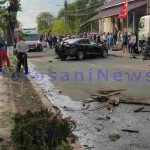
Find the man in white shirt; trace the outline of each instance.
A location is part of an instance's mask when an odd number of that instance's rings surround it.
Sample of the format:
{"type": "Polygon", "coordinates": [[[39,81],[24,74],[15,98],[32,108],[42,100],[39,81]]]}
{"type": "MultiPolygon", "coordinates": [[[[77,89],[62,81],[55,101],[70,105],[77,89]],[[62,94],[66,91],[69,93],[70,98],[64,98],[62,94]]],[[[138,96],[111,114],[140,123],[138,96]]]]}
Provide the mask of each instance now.
{"type": "Polygon", "coordinates": [[[129,45],[131,49],[132,50],[130,50],[132,55],[135,57],[135,51],[136,41],[136,37],[132,31],[131,33],[131,37],[130,38],[129,45]]]}
{"type": "Polygon", "coordinates": [[[27,58],[27,54],[26,53],[28,52],[29,48],[25,41],[24,40],[23,35],[20,34],[19,37],[19,41],[17,42],[16,49],[18,52],[17,57],[18,61],[17,68],[17,73],[19,73],[21,68],[21,66],[22,64],[25,70],[25,73],[27,76],[28,72],[28,67],[27,58]]]}

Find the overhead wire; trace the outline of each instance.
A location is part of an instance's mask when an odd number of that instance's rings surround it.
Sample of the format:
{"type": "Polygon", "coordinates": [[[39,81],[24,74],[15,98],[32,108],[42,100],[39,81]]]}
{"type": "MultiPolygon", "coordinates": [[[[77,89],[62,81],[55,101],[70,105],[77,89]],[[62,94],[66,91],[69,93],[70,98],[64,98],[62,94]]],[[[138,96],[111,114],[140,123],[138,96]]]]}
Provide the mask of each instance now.
{"type": "Polygon", "coordinates": [[[89,13],[79,14],[80,13],[76,14],[66,14],[66,16],[72,16],[76,17],[81,16],[85,16],[91,14],[93,14],[99,12],[99,11],[100,10],[89,13]]]}
{"type": "MultiPolygon", "coordinates": [[[[77,12],[82,11],[88,9],[91,7],[97,6],[101,4],[100,2],[99,4],[97,4],[90,6],[87,7],[82,9],[78,9],[78,8],[74,11],[65,11],[68,13],[73,13],[79,11],[77,12]]],[[[93,9],[94,9],[94,8],[93,7],[93,9]]]]}

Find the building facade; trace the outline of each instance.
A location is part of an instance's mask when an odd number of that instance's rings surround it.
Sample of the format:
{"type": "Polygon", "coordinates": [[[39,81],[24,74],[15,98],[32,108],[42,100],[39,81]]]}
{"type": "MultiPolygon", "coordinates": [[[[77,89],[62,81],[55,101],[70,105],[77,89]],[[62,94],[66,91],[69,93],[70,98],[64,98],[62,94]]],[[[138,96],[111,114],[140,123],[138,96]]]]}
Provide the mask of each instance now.
{"type": "Polygon", "coordinates": [[[147,14],[147,0],[128,0],[128,18],[127,20],[119,19],[117,17],[121,10],[124,3],[124,0],[111,0],[111,1],[107,3],[100,8],[100,10],[99,14],[93,17],[90,21],[99,20],[99,32],[114,32],[115,29],[123,31],[134,32],[136,33],[138,31],[138,27],[139,21],[141,16],[143,16],[147,14]]]}

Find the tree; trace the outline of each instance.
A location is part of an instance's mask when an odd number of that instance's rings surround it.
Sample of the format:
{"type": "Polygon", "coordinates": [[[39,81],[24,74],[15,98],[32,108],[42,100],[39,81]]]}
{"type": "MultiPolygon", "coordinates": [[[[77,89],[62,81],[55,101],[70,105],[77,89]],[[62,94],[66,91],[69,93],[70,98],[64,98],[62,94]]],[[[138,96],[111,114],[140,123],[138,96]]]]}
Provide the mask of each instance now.
{"type": "Polygon", "coordinates": [[[15,28],[18,24],[17,17],[17,12],[21,10],[20,0],[9,0],[10,5],[9,6],[6,12],[6,15],[5,16],[7,20],[6,24],[7,22],[7,44],[8,46],[12,46],[13,44],[13,37],[15,28]]]}
{"type": "Polygon", "coordinates": [[[3,29],[1,27],[0,29],[0,37],[3,37],[4,35],[3,29]]]}
{"type": "Polygon", "coordinates": [[[80,25],[86,22],[91,18],[96,15],[99,11],[101,5],[102,5],[107,1],[105,0],[77,0],[70,4],[67,4],[67,8],[66,5],[66,1],[64,5],[65,5],[65,9],[61,9],[58,15],[58,19],[63,19],[64,17],[66,21],[66,25],[68,29],[68,26],[72,28],[72,33],[76,33],[80,31],[81,29],[80,25]]]}
{"type": "Polygon", "coordinates": [[[49,32],[50,28],[51,28],[55,18],[54,17],[51,13],[47,12],[42,12],[37,16],[36,21],[38,25],[38,30],[40,35],[44,34],[48,32],[49,32]]]}
{"type": "Polygon", "coordinates": [[[51,30],[52,35],[53,34],[60,35],[64,35],[65,33],[65,29],[64,31],[65,27],[65,23],[64,20],[56,20],[53,24],[51,30]]]}
{"type": "Polygon", "coordinates": [[[6,0],[5,2],[9,1],[7,2],[9,2],[9,6],[8,8],[2,7],[0,7],[0,15],[1,19],[0,22],[0,26],[2,29],[4,33],[5,34],[7,30],[7,40],[8,46],[12,46],[13,44],[13,35],[15,28],[16,27],[18,23],[17,18],[17,12],[21,10],[20,0],[6,0]]]}

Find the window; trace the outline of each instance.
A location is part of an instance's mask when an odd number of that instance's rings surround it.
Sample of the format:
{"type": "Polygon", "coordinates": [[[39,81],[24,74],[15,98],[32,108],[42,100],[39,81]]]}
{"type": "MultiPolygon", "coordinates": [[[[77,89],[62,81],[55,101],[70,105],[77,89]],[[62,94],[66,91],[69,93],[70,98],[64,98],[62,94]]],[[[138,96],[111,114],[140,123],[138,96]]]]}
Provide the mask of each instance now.
{"type": "Polygon", "coordinates": [[[80,44],[89,44],[88,40],[81,40],[77,43],[80,44]]]}
{"type": "Polygon", "coordinates": [[[95,42],[90,40],[89,43],[90,41],[90,45],[96,45],[96,43],[95,42]]]}
{"type": "Polygon", "coordinates": [[[37,41],[39,39],[38,34],[26,34],[25,38],[27,42],[28,41],[37,41]]]}
{"type": "Polygon", "coordinates": [[[145,18],[141,18],[139,26],[139,29],[143,29],[145,26],[145,18]]]}

